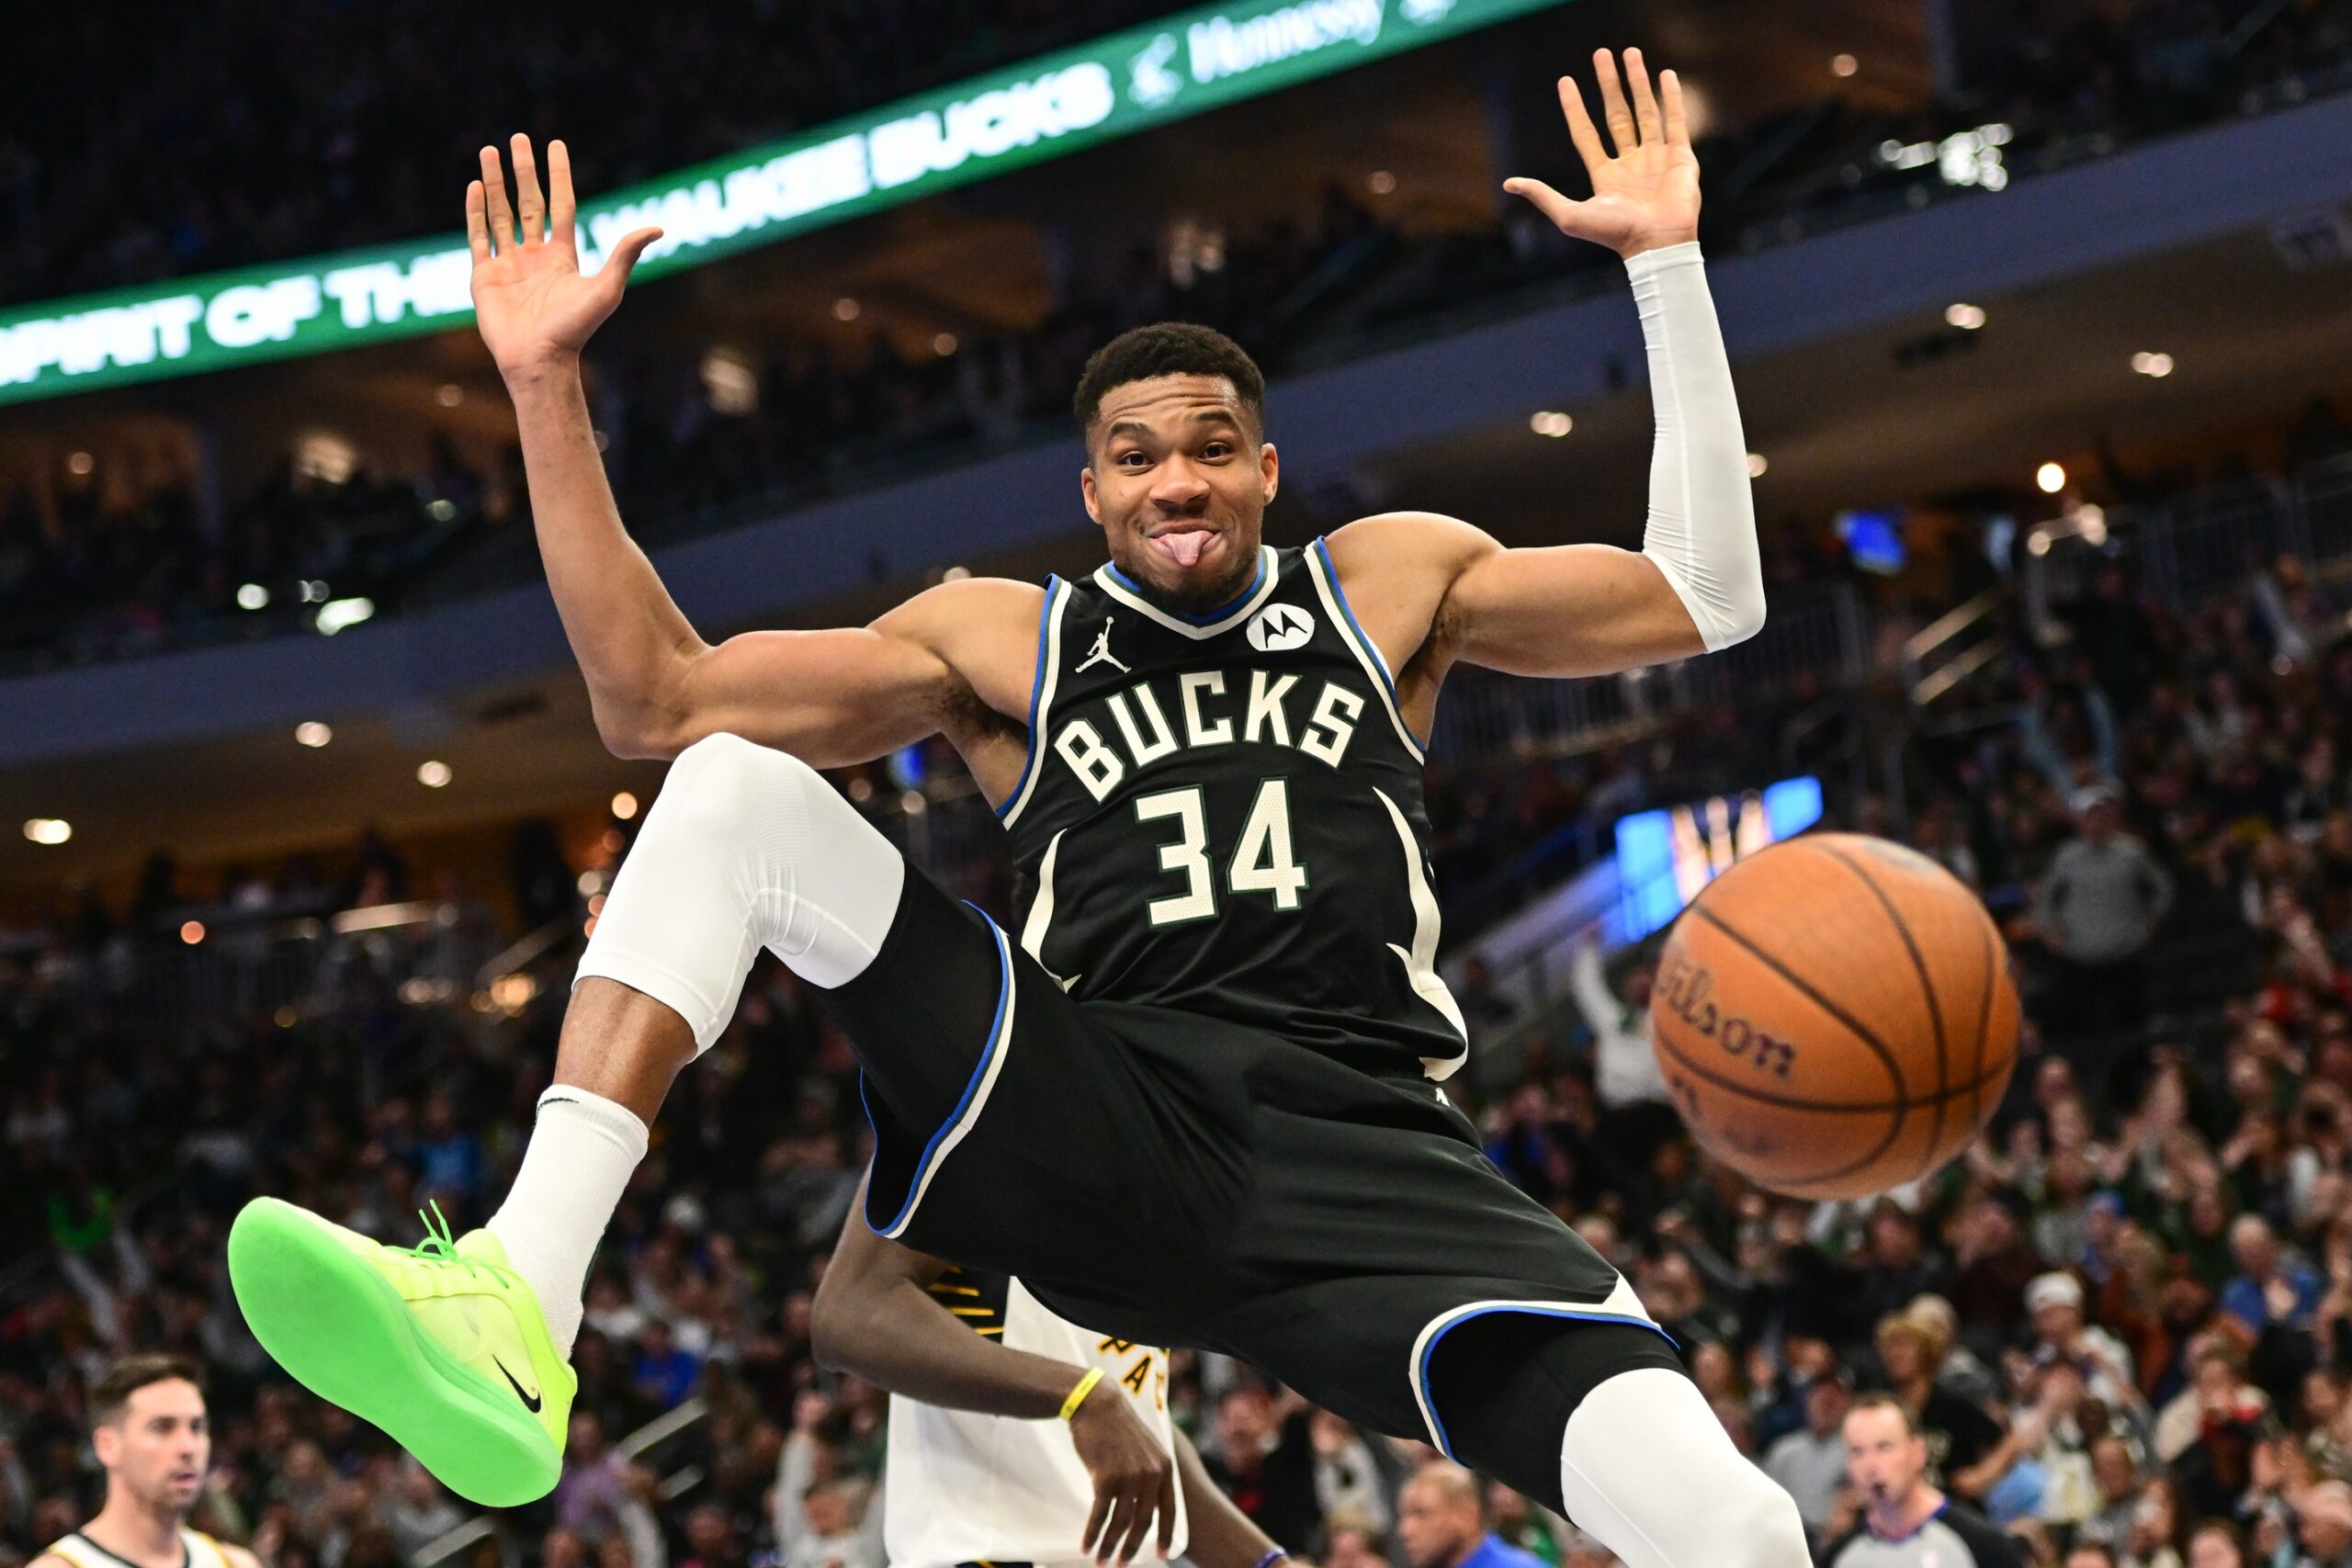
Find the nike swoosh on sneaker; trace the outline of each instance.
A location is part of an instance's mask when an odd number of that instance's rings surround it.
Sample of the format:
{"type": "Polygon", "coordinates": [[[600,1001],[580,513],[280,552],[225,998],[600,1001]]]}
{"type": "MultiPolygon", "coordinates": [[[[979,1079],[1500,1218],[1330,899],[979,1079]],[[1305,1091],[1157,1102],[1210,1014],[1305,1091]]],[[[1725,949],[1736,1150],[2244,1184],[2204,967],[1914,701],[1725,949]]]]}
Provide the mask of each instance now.
{"type": "Polygon", "coordinates": [[[526,1392],[519,1382],[494,1355],[491,1358],[526,1408],[535,1415],[540,1412],[543,1403],[541,1395],[526,1392]]]}

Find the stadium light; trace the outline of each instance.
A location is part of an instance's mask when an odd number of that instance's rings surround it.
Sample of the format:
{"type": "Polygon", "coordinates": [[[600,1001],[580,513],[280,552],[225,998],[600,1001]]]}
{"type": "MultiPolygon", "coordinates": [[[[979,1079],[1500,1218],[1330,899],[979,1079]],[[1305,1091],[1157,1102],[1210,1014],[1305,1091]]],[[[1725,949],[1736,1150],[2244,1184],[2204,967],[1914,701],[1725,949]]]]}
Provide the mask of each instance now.
{"type": "Polygon", "coordinates": [[[1556,438],[1569,434],[1573,428],[1573,418],[1566,412],[1554,411],[1541,411],[1531,416],[1530,426],[1534,434],[1556,438]]]}
{"type": "Polygon", "coordinates": [[[67,464],[69,470],[77,477],[90,475],[96,464],[93,456],[90,452],[77,450],[70,455],[67,464]]]}
{"type": "Polygon", "coordinates": [[[306,721],[298,725],[295,731],[295,738],[301,746],[312,749],[323,748],[332,741],[334,733],[329,724],[319,721],[306,721]]]}
{"type": "Polygon", "coordinates": [[[854,298],[845,296],[837,299],[832,305],[832,314],[837,321],[847,322],[856,321],[861,313],[861,306],[854,298]]]}
{"type": "Polygon", "coordinates": [[[270,602],[271,596],[266,587],[258,583],[249,582],[242,585],[237,591],[236,601],[241,608],[249,611],[256,611],[266,608],[270,602]]]}
{"type": "Polygon", "coordinates": [[[199,920],[191,919],[183,923],[179,934],[184,943],[193,946],[201,942],[206,936],[206,928],[199,920]]]}
{"type": "Polygon", "coordinates": [[[2132,355],[2131,366],[2134,371],[2144,376],[2160,378],[2170,374],[2176,365],[2170,354],[2159,352],[2139,352],[2132,355]]]}
{"type": "Polygon", "coordinates": [[[1368,177],[1367,184],[1372,194],[1384,197],[1392,194],[1396,190],[1397,183],[1393,172],[1385,170],[1374,171],[1368,177]]]}
{"type": "Polygon", "coordinates": [[[1834,75],[1842,78],[1853,77],[1859,68],[1859,62],[1852,53],[1840,52],[1833,57],[1831,67],[1834,75]]]}
{"type": "Polygon", "coordinates": [[[459,406],[464,397],[463,388],[455,383],[444,383],[436,390],[436,400],[443,408],[453,408],[459,406]]]}
{"type": "Polygon", "coordinates": [[[613,796],[610,804],[611,815],[621,820],[631,820],[637,815],[639,806],[638,798],[631,792],[620,791],[613,796]]]}
{"type": "Polygon", "coordinates": [[[2053,460],[2041,465],[2036,473],[2036,484],[2043,493],[2055,494],[2062,491],[2066,483],[2066,474],[2063,466],[2053,460]]]}
{"type": "Polygon", "coordinates": [[[34,818],[24,822],[22,830],[25,838],[36,844],[46,846],[62,845],[70,840],[73,830],[69,821],[58,818],[34,818]]]}
{"type": "Polygon", "coordinates": [[[942,332],[933,337],[933,347],[936,355],[943,357],[954,355],[958,348],[958,340],[953,333],[942,332]]]}
{"type": "Polygon", "coordinates": [[[376,611],[372,600],[363,595],[323,603],[316,613],[315,626],[321,635],[333,636],[348,626],[359,624],[371,618],[376,611]]]}
{"type": "Polygon", "coordinates": [[[1944,318],[1951,326],[1966,331],[1976,331],[1985,323],[1986,312],[1980,307],[1970,303],[1957,302],[1948,307],[1944,318]]]}
{"type": "Polygon", "coordinates": [[[1747,472],[1751,479],[1762,477],[1769,470],[1769,460],[1760,453],[1751,452],[1747,455],[1747,472]]]}
{"type": "Polygon", "coordinates": [[[449,784],[453,776],[452,769],[445,762],[435,760],[422,763],[416,772],[418,782],[429,788],[440,788],[449,784]]]}

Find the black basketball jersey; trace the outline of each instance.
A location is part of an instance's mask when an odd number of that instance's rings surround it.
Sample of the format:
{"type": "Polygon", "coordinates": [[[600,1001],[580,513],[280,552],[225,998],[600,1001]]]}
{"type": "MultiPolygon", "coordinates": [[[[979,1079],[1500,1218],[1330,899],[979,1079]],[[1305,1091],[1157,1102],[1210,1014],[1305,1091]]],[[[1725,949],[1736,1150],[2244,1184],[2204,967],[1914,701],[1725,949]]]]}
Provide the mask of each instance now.
{"type": "Polygon", "coordinates": [[[1257,575],[1238,599],[1205,615],[1182,615],[1154,605],[1110,563],[1076,583],[1051,578],[1041,618],[1027,762],[1016,789],[1000,809],[1031,895],[1021,945],[1079,999],[1159,1005],[1262,1028],[1368,1070],[1451,1074],[1467,1052],[1462,1015],[1434,969],[1440,919],[1427,858],[1421,744],[1405,725],[1385,660],[1353,619],[1322,540],[1302,549],[1261,548],[1257,575]]]}

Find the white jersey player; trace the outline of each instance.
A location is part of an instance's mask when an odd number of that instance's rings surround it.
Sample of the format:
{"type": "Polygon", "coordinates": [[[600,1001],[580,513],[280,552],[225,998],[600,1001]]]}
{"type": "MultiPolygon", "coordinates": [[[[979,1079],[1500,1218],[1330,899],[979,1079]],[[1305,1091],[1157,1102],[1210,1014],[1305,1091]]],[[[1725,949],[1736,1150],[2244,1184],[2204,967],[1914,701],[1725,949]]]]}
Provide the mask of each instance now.
{"type": "Polygon", "coordinates": [[[885,1483],[885,1542],[892,1568],[946,1568],[967,1563],[1042,1565],[1134,1558],[1157,1518],[1157,1551],[1165,1557],[1186,1551],[1201,1568],[1270,1568],[1285,1555],[1208,1480],[1191,1442],[1168,1416],[1166,1351],[1087,1332],[1049,1312],[1014,1279],[974,1273],[924,1256],[876,1234],[864,1221],[862,1191],[815,1300],[814,1347],[820,1363],[860,1376],[892,1393],[885,1483]]]}
{"type": "Polygon", "coordinates": [[[93,1449],[107,1476],[107,1495],[100,1513],[78,1529],[48,1545],[30,1568],[260,1568],[254,1553],[188,1528],[186,1521],[198,1500],[209,1460],[210,1428],[196,1366],[178,1358],[158,1354],[127,1358],[102,1375],[90,1391],[93,1449]]]}

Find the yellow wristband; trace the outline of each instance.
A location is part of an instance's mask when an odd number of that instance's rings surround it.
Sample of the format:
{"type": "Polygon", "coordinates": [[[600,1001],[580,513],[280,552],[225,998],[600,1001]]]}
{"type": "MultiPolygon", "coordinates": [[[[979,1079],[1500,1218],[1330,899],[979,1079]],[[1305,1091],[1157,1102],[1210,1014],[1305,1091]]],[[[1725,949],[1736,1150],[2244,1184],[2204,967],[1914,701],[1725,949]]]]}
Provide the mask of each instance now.
{"type": "Polygon", "coordinates": [[[1089,1370],[1072,1390],[1064,1402],[1059,1412],[1060,1418],[1067,1422],[1071,1420],[1084,1400],[1103,1376],[1102,1369],[1098,1367],[1089,1370]]]}

